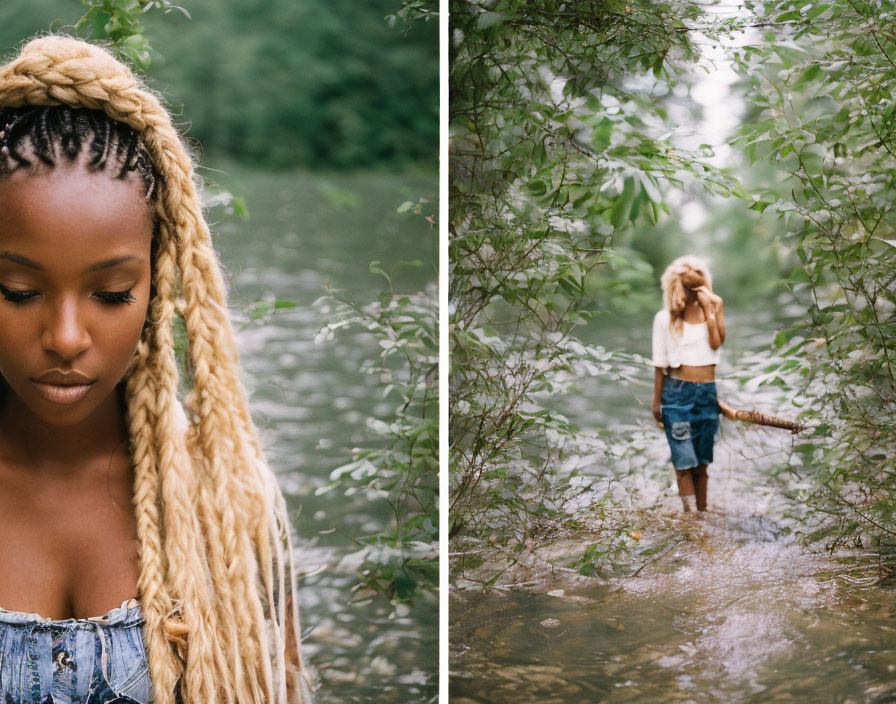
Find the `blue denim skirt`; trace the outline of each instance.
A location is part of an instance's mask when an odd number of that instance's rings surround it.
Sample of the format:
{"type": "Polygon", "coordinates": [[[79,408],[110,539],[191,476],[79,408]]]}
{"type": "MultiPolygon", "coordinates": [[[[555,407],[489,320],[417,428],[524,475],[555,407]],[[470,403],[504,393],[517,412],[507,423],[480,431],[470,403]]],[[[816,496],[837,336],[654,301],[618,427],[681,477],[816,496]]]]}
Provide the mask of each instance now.
{"type": "Polygon", "coordinates": [[[664,380],[661,397],[661,408],[664,430],[670,447],[673,466],[678,470],[710,464],[713,460],[713,445],[719,426],[718,415],[720,411],[718,406],[715,382],[701,383],[687,381],[667,376],[664,380]]]}

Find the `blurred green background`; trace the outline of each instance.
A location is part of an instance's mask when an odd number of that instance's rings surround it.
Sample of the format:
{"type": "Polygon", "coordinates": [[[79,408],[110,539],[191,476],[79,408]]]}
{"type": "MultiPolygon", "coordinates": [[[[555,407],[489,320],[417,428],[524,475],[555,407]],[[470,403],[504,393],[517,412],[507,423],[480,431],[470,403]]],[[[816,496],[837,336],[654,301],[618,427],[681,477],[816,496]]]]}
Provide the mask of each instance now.
{"type": "MultiPolygon", "coordinates": [[[[435,168],[438,144],[438,51],[436,22],[390,27],[384,18],[400,6],[395,0],[307,0],[299,3],[286,0],[219,0],[181,3],[193,19],[178,11],[145,13],[146,35],[153,47],[150,84],[166,97],[189,137],[199,142],[208,158],[224,156],[254,166],[289,168],[294,166],[352,168],[363,166],[398,168],[419,165],[435,168]]],[[[35,33],[74,24],[85,12],[76,0],[33,0],[29,2],[5,2],[0,5],[0,46],[6,59],[23,40],[35,33]]]]}

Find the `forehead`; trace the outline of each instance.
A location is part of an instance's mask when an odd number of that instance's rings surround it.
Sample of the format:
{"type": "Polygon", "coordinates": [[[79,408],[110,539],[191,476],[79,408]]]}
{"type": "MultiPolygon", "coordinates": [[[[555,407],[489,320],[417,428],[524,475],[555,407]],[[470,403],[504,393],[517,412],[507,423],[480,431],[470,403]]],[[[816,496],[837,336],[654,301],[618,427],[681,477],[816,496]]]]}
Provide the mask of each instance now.
{"type": "Polygon", "coordinates": [[[152,235],[152,205],[145,200],[145,187],[139,178],[116,179],[116,171],[90,171],[78,163],[61,163],[52,168],[42,167],[31,170],[19,169],[0,180],[0,248],[13,250],[31,258],[39,257],[61,263],[76,264],[95,261],[107,253],[120,254],[126,252],[148,256],[152,235]]]}

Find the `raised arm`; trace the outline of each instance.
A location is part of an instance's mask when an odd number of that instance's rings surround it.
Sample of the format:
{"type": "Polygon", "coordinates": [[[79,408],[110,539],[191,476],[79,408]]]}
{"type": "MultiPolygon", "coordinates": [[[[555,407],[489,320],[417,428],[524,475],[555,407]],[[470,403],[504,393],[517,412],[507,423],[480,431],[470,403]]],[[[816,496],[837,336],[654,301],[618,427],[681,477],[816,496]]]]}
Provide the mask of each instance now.
{"type": "Polygon", "coordinates": [[[716,295],[707,286],[702,286],[694,290],[697,294],[698,300],[704,311],[706,319],[709,336],[709,344],[712,349],[717,349],[724,343],[725,335],[723,302],[720,296],[716,295]]]}
{"type": "Polygon", "coordinates": [[[724,343],[725,339],[725,326],[723,302],[722,298],[713,293],[716,310],[716,317],[721,343],[724,343]]]}

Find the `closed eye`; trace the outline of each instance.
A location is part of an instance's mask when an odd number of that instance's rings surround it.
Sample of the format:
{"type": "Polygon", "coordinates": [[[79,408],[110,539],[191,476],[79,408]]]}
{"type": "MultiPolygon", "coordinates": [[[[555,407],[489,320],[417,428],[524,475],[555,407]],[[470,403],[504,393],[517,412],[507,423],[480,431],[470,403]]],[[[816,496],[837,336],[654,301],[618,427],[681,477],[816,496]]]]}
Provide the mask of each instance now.
{"type": "Polygon", "coordinates": [[[97,292],[92,295],[105,303],[114,304],[120,304],[133,302],[135,299],[131,294],[130,288],[129,290],[118,292],[97,292]]]}
{"type": "Polygon", "coordinates": [[[4,286],[0,285],[0,294],[7,300],[14,303],[23,303],[39,295],[39,292],[31,290],[20,290],[10,289],[4,286]]]}
{"type": "MultiPolygon", "coordinates": [[[[103,302],[109,304],[121,304],[133,302],[135,299],[131,294],[131,289],[118,292],[108,291],[94,292],[94,297],[103,302]]],[[[40,291],[30,290],[22,290],[10,289],[4,286],[0,285],[0,294],[7,300],[13,303],[24,303],[40,295],[40,291]]]]}

